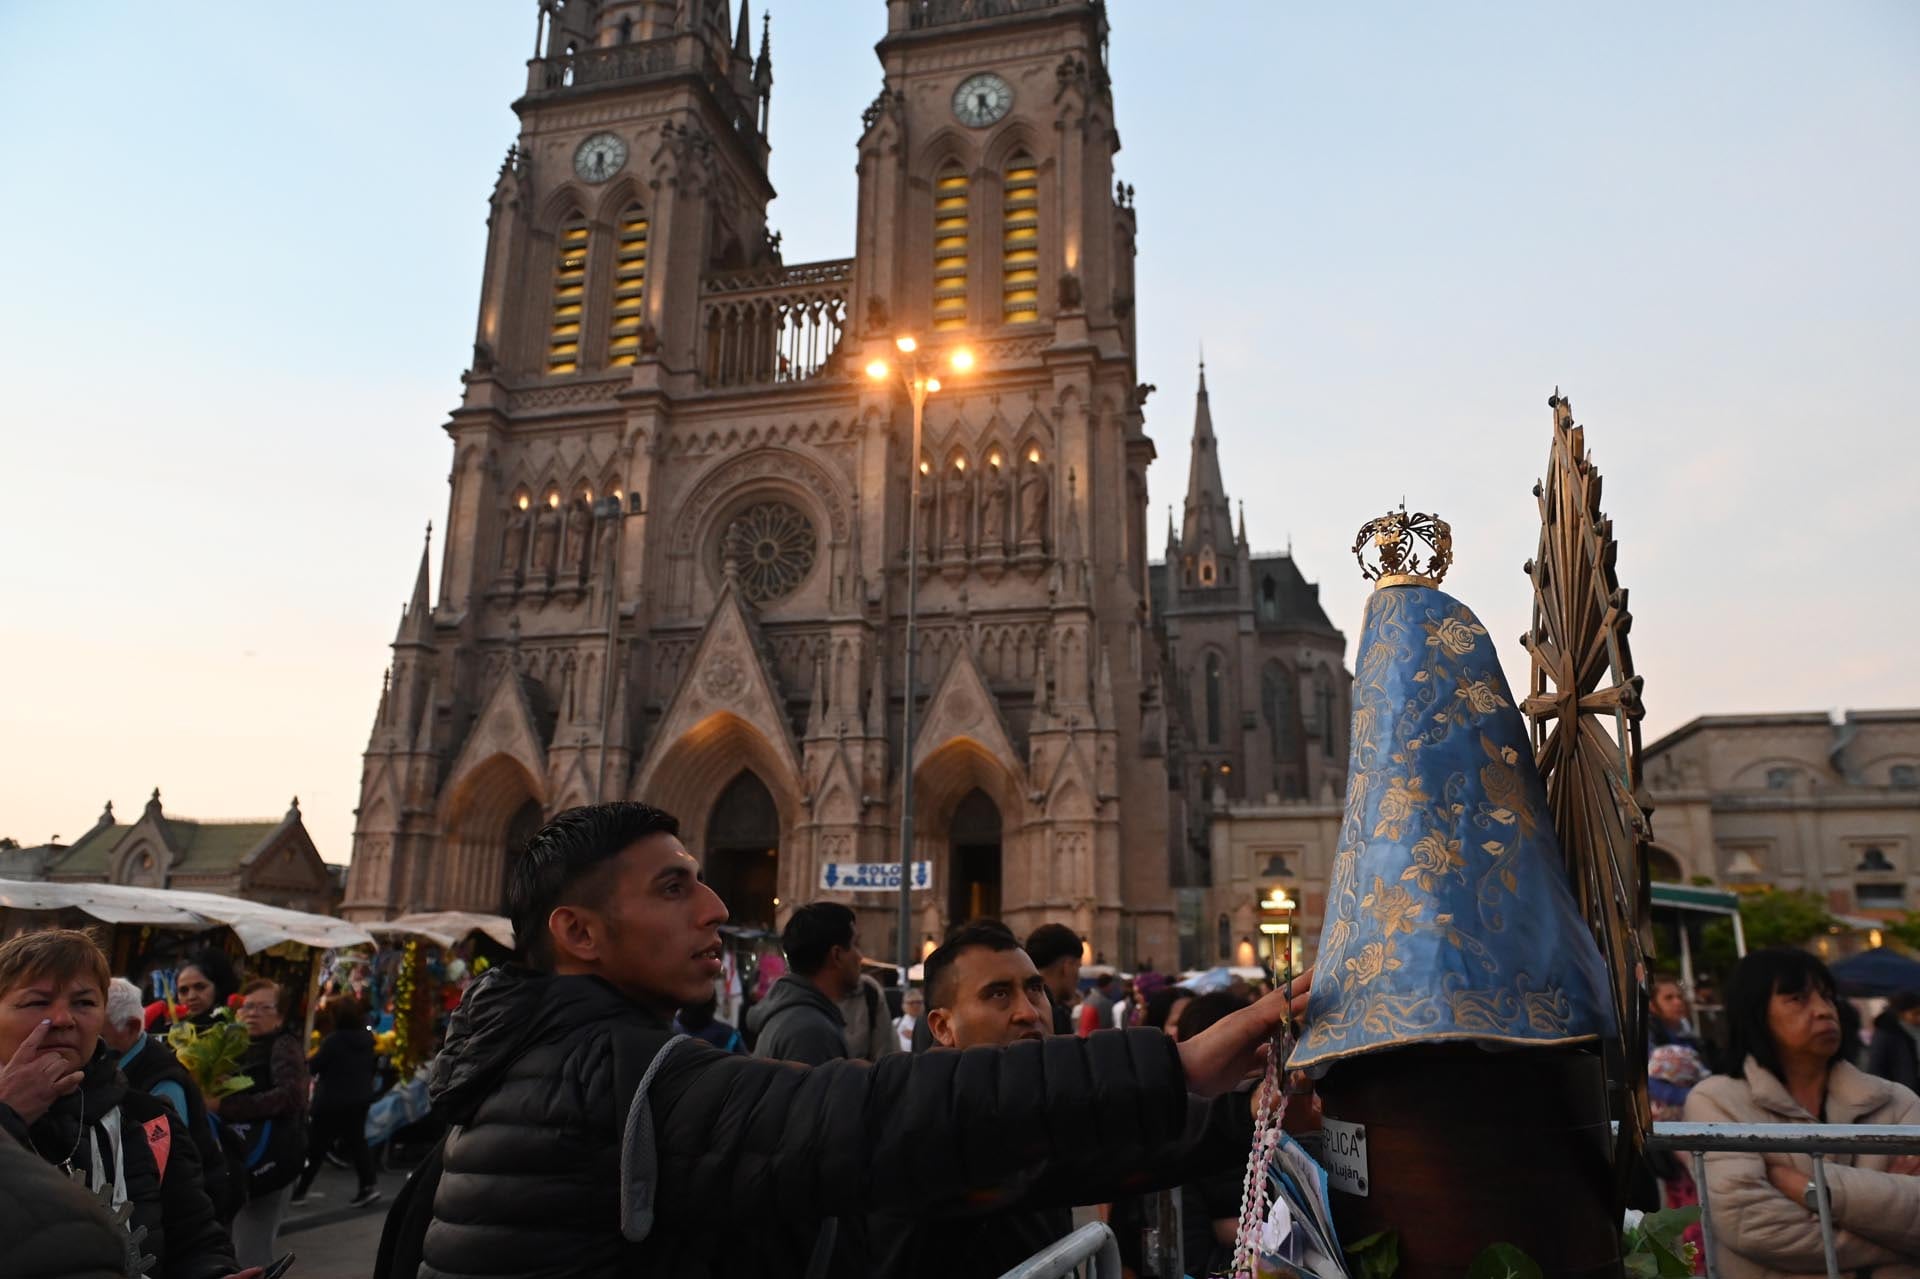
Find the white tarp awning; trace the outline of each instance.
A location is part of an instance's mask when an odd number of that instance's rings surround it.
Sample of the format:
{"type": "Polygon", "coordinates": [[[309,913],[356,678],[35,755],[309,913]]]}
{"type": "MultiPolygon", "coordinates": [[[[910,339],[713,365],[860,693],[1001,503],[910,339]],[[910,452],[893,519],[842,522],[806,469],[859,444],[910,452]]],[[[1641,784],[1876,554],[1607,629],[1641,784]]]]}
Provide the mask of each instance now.
{"type": "Polygon", "coordinates": [[[196,930],[225,926],[234,930],[247,953],[257,953],[285,940],[325,949],[372,944],[374,938],[358,926],[336,918],[276,907],[215,893],[102,884],[29,882],[0,879],[0,909],[39,911],[75,909],[111,924],[131,923],[196,930]]]}
{"type": "Polygon", "coordinates": [[[368,932],[382,936],[402,935],[420,937],[433,942],[444,949],[454,946],[474,932],[481,932],[504,947],[513,948],[514,936],[511,921],[503,916],[472,912],[443,911],[411,913],[388,921],[366,924],[368,932]]]}

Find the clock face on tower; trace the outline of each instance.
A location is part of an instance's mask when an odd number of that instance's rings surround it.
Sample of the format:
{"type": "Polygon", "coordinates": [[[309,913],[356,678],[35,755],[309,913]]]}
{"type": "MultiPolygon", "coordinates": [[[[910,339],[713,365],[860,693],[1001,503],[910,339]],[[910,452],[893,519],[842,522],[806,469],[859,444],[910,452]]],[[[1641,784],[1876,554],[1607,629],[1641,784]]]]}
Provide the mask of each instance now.
{"type": "Polygon", "coordinates": [[[625,164],[628,153],[627,145],[621,138],[611,132],[600,132],[587,137],[578,147],[574,156],[574,168],[580,178],[590,183],[600,183],[611,179],[625,164]]]}
{"type": "Polygon", "coordinates": [[[980,128],[993,124],[1005,117],[1013,102],[1013,91],[1005,80],[993,73],[981,73],[968,78],[957,89],[953,98],[953,111],[958,120],[969,127],[980,128]]]}

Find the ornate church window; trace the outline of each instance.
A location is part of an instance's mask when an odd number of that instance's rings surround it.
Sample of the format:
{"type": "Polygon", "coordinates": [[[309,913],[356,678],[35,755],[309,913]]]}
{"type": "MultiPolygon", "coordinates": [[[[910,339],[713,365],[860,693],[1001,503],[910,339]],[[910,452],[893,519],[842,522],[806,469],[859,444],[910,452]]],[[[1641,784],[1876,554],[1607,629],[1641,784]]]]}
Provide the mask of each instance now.
{"type": "Polygon", "coordinates": [[[1276,774],[1275,791],[1285,793],[1278,779],[1283,767],[1293,759],[1296,711],[1292,677],[1281,665],[1270,662],[1262,671],[1261,710],[1267,724],[1270,750],[1276,774]]]}
{"type": "Polygon", "coordinates": [[[1315,673],[1313,695],[1324,755],[1329,758],[1335,757],[1336,748],[1334,714],[1335,698],[1332,682],[1324,666],[1315,673]]]}
{"type": "Polygon", "coordinates": [[[934,188],[933,297],[933,327],[937,330],[964,328],[968,318],[967,295],[967,272],[969,196],[967,174],[957,162],[949,162],[936,176],[934,188]]]}
{"type": "Polygon", "coordinates": [[[793,592],[811,571],[816,557],[817,537],[812,521],[801,511],[785,501],[771,500],[754,504],[739,513],[727,526],[721,545],[722,562],[733,564],[742,596],[755,603],[777,600],[793,592]]]}
{"type": "Polygon", "coordinates": [[[575,215],[561,226],[556,237],[556,261],[553,290],[547,370],[551,373],[572,373],[578,370],[584,311],[584,296],[590,231],[585,219],[575,215]]]}
{"type": "Polygon", "coordinates": [[[1032,157],[1023,152],[1015,155],[1009,162],[1005,172],[1002,236],[1003,322],[1011,324],[1038,321],[1039,275],[1039,206],[1038,171],[1032,157]]]}
{"type": "Polygon", "coordinates": [[[629,206],[619,215],[607,363],[611,366],[628,366],[635,363],[641,345],[642,305],[647,259],[649,220],[637,203],[629,206]]]}
{"type": "Polygon", "coordinates": [[[1204,691],[1206,731],[1208,744],[1218,744],[1221,739],[1221,697],[1222,671],[1217,655],[1209,654],[1205,666],[1205,687],[1204,691]]]}

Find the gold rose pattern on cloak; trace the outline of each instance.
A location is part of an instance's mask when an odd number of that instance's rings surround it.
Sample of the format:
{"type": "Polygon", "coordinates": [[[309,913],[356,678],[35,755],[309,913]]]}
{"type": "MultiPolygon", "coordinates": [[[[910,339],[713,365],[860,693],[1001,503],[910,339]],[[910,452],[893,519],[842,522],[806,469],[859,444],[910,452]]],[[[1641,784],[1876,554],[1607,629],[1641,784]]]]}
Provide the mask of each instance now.
{"type": "Polygon", "coordinates": [[[1391,587],[1370,596],[1355,684],[1350,779],[1316,970],[1314,1010],[1293,1066],[1314,1065],[1403,1042],[1463,1039],[1539,1044],[1592,1038],[1586,999],[1566,987],[1581,984],[1578,964],[1520,959],[1507,951],[1538,947],[1538,936],[1502,950],[1516,911],[1554,911],[1554,904],[1522,898],[1522,885],[1542,869],[1559,874],[1557,846],[1546,847],[1554,865],[1523,869],[1516,853],[1538,858],[1553,832],[1542,816],[1544,795],[1521,752],[1531,749],[1485,629],[1465,606],[1433,588],[1391,587]],[[1453,955],[1429,972],[1421,957],[1444,952],[1453,955]]]}

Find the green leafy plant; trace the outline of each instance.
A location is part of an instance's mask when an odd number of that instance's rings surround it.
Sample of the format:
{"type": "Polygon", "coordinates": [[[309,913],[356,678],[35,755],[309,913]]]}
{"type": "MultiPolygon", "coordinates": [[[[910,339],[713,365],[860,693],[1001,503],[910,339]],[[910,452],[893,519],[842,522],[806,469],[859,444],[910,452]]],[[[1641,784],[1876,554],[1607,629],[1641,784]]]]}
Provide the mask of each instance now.
{"type": "Polygon", "coordinates": [[[248,1089],[254,1081],[238,1071],[250,1045],[251,1036],[246,1028],[231,1021],[227,1009],[216,1011],[211,1024],[204,1027],[183,1020],[169,1029],[166,1038],[176,1057],[192,1076],[204,1095],[211,1098],[220,1098],[248,1089]]]}
{"type": "Polygon", "coordinates": [[[1349,1270],[1354,1279],[1394,1279],[1399,1269],[1398,1236],[1397,1231],[1385,1230],[1369,1235],[1344,1250],[1350,1263],[1349,1270]]]}
{"type": "Polygon", "coordinates": [[[1495,1243],[1474,1258],[1467,1271],[1467,1279],[1545,1279],[1540,1268],[1525,1252],[1510,1244],[1495,1243]]]}
{"type": "Polygon", "coordinates": [[[1697,1251],[1692,1243],[1681,1238],[1682,1234],[1699,1220],[1702,1211],[1697,1205],[1648,1213],[1623,1233],[1623,1247],[1626,1274],[1637,1279],[1682,1279],[1693,1274],[1697,1251]]]}

